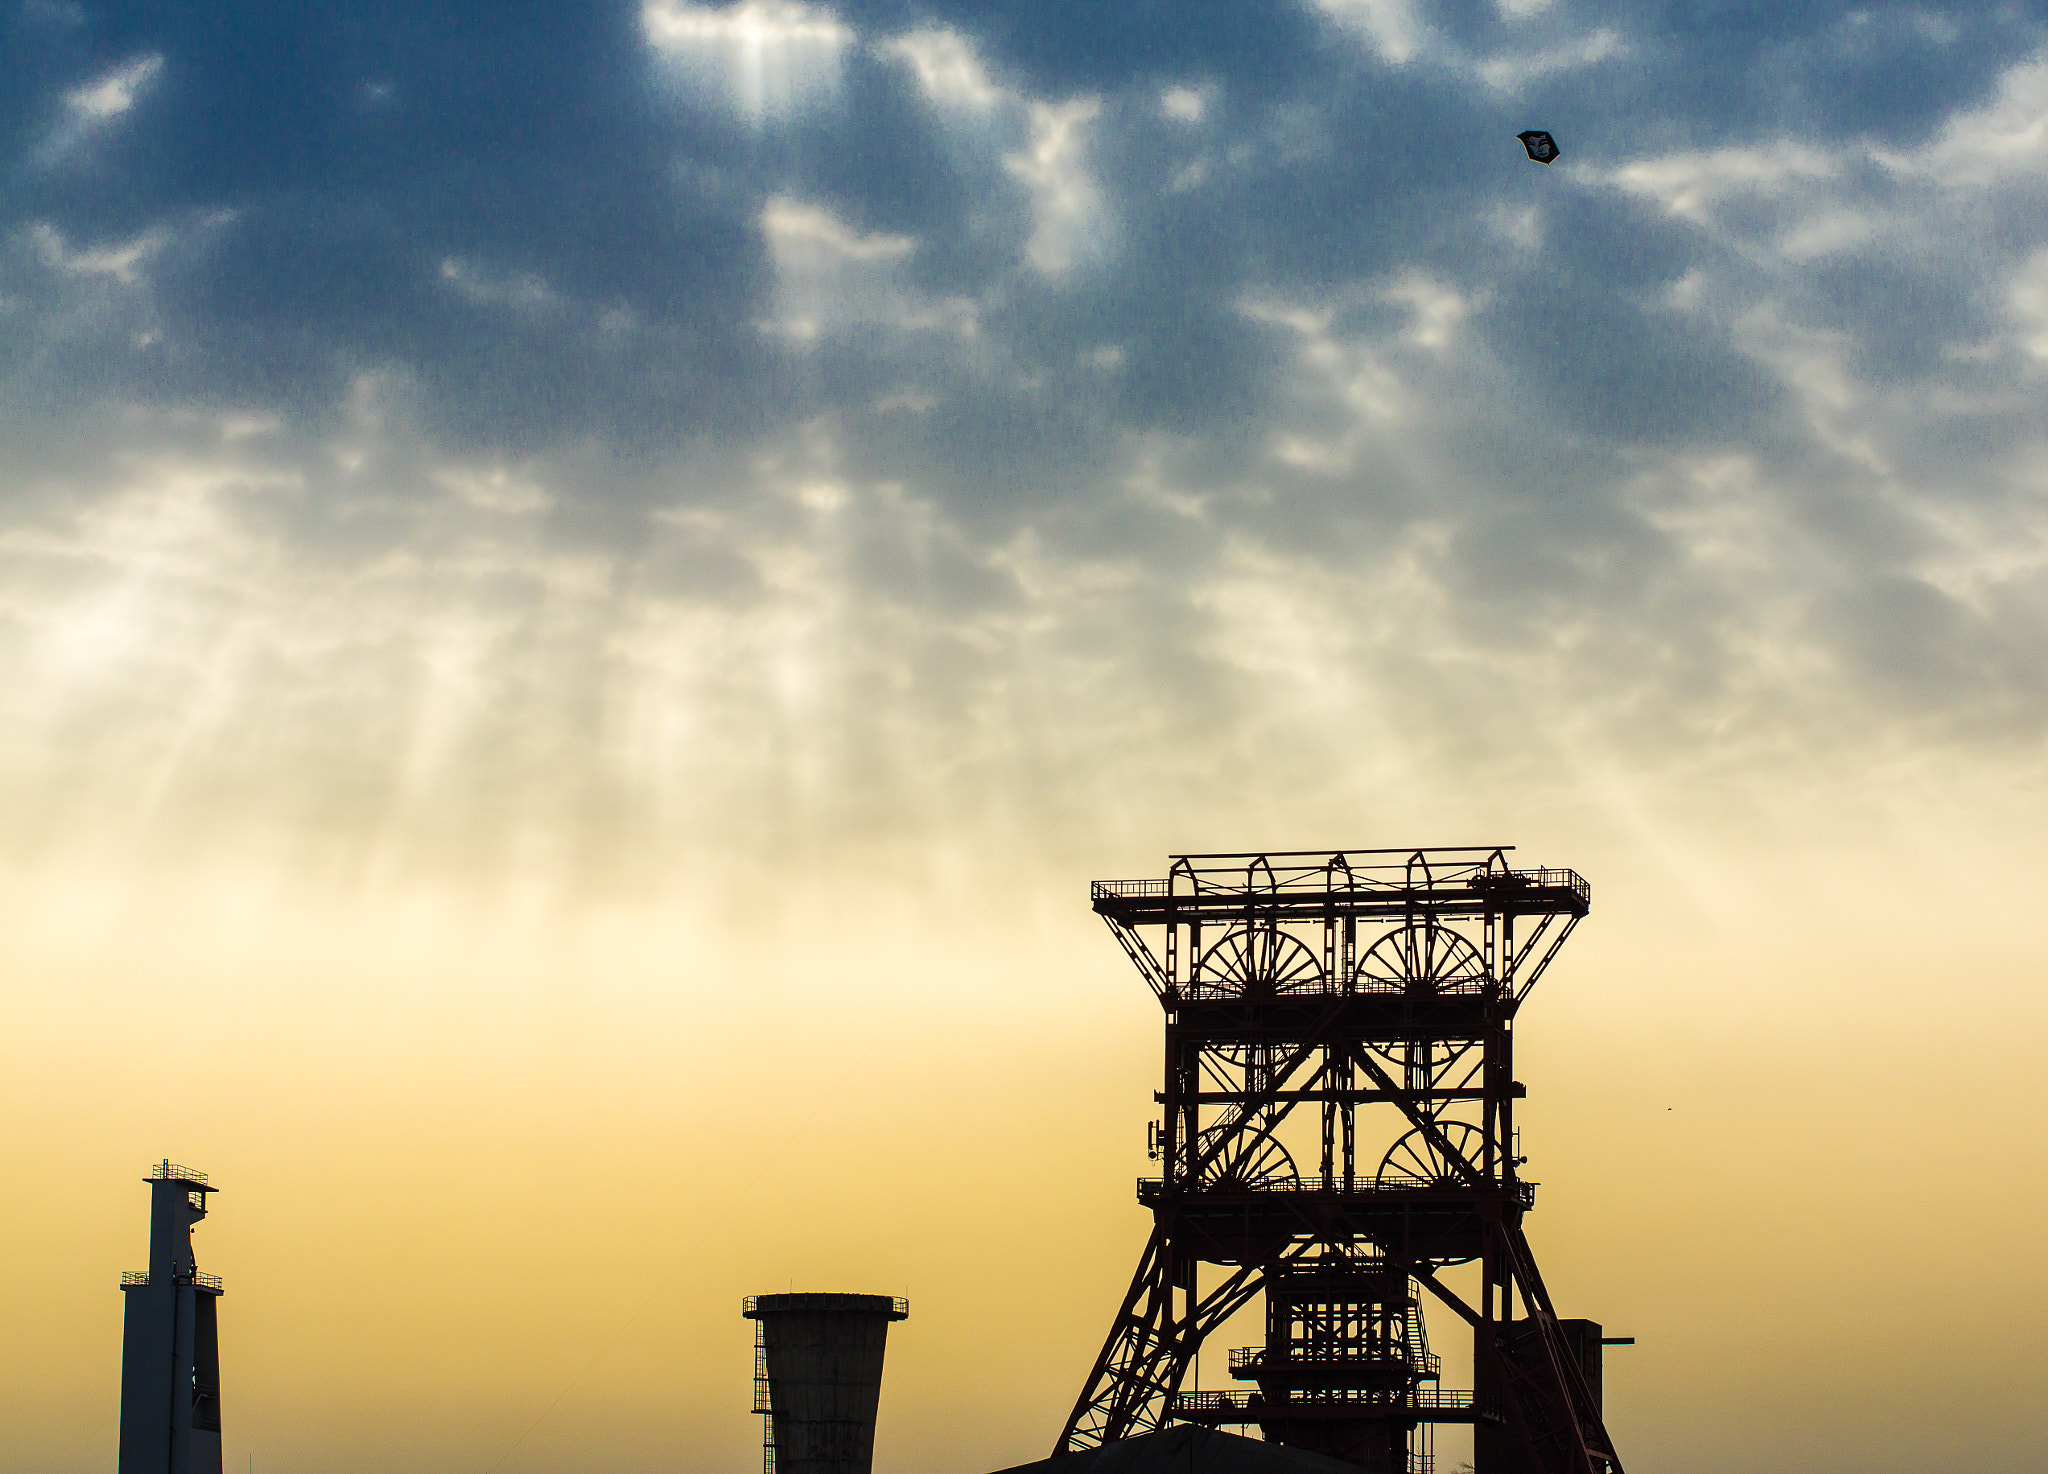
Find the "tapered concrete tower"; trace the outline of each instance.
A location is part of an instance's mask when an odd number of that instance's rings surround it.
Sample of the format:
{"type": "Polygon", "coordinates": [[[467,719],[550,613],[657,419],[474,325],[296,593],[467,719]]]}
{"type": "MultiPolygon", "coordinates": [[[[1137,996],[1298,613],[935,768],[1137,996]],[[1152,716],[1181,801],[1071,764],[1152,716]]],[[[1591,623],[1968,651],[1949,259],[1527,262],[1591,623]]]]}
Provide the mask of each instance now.
{"type": "Polygon", "coordinates": [[[222,1474],[217,1304],[222,1291],[221,1278],[197,1270],[190,1231],[206,1215],[209,1187],[205,1174],[164,1160],[154,1167],[147,1181],[152,1193],[149,1268],[122,1274],[125,1314],[118,1474],[222,1474]]]}
{"type": "Polygon", "coordinates": [[[907,1318],[908,1301],[888,1296],[822,1293],[789,1293],[746,1298],[742,1314],[757,1322],[756,1412],[768,1415],[764,1445],[764,1474],[870,1474],[888,1324],[907,1318]]]}

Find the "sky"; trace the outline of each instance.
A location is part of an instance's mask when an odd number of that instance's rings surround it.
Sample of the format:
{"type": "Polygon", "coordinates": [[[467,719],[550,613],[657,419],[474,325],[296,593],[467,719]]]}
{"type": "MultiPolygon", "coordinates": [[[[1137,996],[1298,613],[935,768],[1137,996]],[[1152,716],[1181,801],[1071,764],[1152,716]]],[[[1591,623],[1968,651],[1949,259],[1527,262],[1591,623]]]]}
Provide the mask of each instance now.
{"type": "Polygon", "coordinates": [[[103,1471],[115,1456],[121,1273],[144,1260],[147,1165],[165,1156],[213,1174],[198,1260],[221,1275],[227,1466],[288,1471],[746,1471],[758,1456],[742,1295],[802,1287],[897,1294],[877,1474],[981,1474],[1049,1451],[1136,1260],[1159,1013],[1086,901],[1091,878],[1160,875],[1174,851],[1498,843],[1588,877],[1594,907],[1521,1017],[1531,1238],[1561,1309],[1639,1338],[1608,1360],[1609,1424],[1631,1469],[1662,1474],[2038,1469],[2047,1451],[2048,1275],[2030,1244],[2048,1203],[2039,914],[2048,787],[2048,17],[2039,6],[1419,0],[284,4],[3,0],[0,48],[0,1085],[15,1193],[0,1244],[15,1272],[0,1397],[10,1467],[103,1471]],[[1562,157],[1532,164],[1514,135],[1549,129],[1562,157]]]}

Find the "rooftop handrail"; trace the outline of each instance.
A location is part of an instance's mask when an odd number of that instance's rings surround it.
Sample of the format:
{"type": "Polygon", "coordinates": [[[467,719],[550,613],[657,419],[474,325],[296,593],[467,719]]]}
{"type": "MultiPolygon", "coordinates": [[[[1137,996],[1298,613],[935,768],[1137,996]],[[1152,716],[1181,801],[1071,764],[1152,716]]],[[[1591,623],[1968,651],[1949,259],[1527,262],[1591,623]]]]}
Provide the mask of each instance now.
{"type": "Polygon", "coordinates": [[[140,1271],[124,1271],[121,1275],[121,1283],[123,1287],[136,1286],[147,1286],[150,1282],[150,1276],[147,1270],[140,1271]]]}
{"type": "Polygon", "coordinates": [[[150,1174],[151,1180],[180,1181],[204,1184],[209,1181],[206,1173],[163,1159],[152,1167],[150,1174]]]}
{"type": "MultiPolygon", "coordinates": [[[[1245,865],[1187,868],[1178,872],[1190,882],[1188,894],[1255,895],[1325,893],[1337,888],[1353,892],[1490,890],[1505,887],[1567,890],[1583,901],[1590,901],[1590,884],[1569,868],[1486,870],[1485,861],[1459,860],[1433,865],[1419,880],[1406,862],[1379,865],[1346,863],[1340,871],[1331,862],[1346,857],[1325,855],[1318,864],[1285,866],[1254,884],[1245,865]]],[[[1091,881],[1091,899],[1168,896],[1172,893],[1172,878],[1129,878],[1091,881]]]]}
{"type": "MultiPolygon", "coordinates": [[[[895,1319],[906,1319],[910,1311],[907,1297],[889,1297],[891,1305],[891,1313],[895,1319]]],[[[759,1302],[763,1297],[755,1295],[743,1296],[743,1318],[756,1318],[759,1308],[759,1302]]],[[[883,1298],[859,1296],[850,1297],[827,1295],[827,1299],[839,1299],[852,1298],[856,1299],[883,1298]]]]}
{"type": "MultiPolygon", "coordinates": [[[[1252,1194],[1410,1192],[1447,1188],[1469,1191],[1472,1185],[1463,1178],[1448,1173],[1435,1177],[1389,1172],[1375,1175],[1333,1176],[1300,1176],[1252,1182],[1202,1184],[1208,1190],[1252,1194]]],[[[1525,1201],[1532,1200],[1536,1183],[1523,1179],[1494,1179],[1481,1185],[1498,1189],[1514,1188],[1525,1201]]],[[[1158,1195],[1165,1187],[1165,1178],[1141,1177],[1136,1180],[1140,1197],[1158,1195]]]]}

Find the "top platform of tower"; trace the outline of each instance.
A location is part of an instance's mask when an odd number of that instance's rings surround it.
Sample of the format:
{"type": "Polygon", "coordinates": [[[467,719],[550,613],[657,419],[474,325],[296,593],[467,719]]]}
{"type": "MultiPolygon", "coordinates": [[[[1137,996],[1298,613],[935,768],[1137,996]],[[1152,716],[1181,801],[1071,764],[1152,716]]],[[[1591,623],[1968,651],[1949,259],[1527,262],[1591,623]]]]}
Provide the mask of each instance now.
{"type": "Polygon", "coordinates": [[[1164,878],[1095,881],[1090,889],[1094,911],[1127,927],[1253,916],[1272,921],[1306,921],[1348,917],[1390,919],[1427,915],[1442,919],[1493,916],[1585,917],[1590,908],[1590,885],[1569,869],[1520,868],[1511,863],[1512,846],[1178,855],[1164,878]]]}
{"type": "Polygon", "coordinates": [[[207,1173],[163,1159],[151,1167],[149,1175],[144,1181],[149,1182],[163,1181],[177,1184],[189,1192],[214,1193],[220,1190],[209,1185],[207,1173]]]}

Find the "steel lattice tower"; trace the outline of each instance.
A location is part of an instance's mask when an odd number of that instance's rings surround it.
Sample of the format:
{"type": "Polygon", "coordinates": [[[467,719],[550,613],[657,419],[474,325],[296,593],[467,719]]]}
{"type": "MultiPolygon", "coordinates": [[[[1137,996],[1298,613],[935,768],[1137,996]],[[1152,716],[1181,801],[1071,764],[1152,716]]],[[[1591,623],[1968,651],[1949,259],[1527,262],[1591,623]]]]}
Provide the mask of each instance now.
{"type": "Polygon", "coordinates": [[[1332,1454],[1379,1474],[1427,1467],[1413,1434],[1437,1423],[1474,1424],[1477,1474],[1621,1474],[1600,1410],[1598,1325],[1558,1319],[1521,1227],[1535,1191],[1519,1174],[1511,1029],[1520,1006],[1590,904],[1590,887],[1571,870],[1514,869],[1504,848],[1176,856],[1165,879],[1095,882],[1092,901],[1164,1007],[1165,1079],[1151,1145],[1163,1175],[1138,1184],[1155,1222],[1139,1266],[1055,1451],[1069,1451],[1146,1432],[1172,1420],[1260,1425],[1267,1438],[1332,1454]],[[1257,1392],[1182,1394],[1181,1388],[1204,1337],[1263,1290],[1267,1342],[1232,1354],[1231,1371],[1257,1392]],[[1443,1391],[1422,1328],[1423,1292],[1472,1328],[1478,1389],[1443,1391]],[[1477,1261],[1477,1304],[1447,1288],[1438,1271],[1477,1261]]]}

